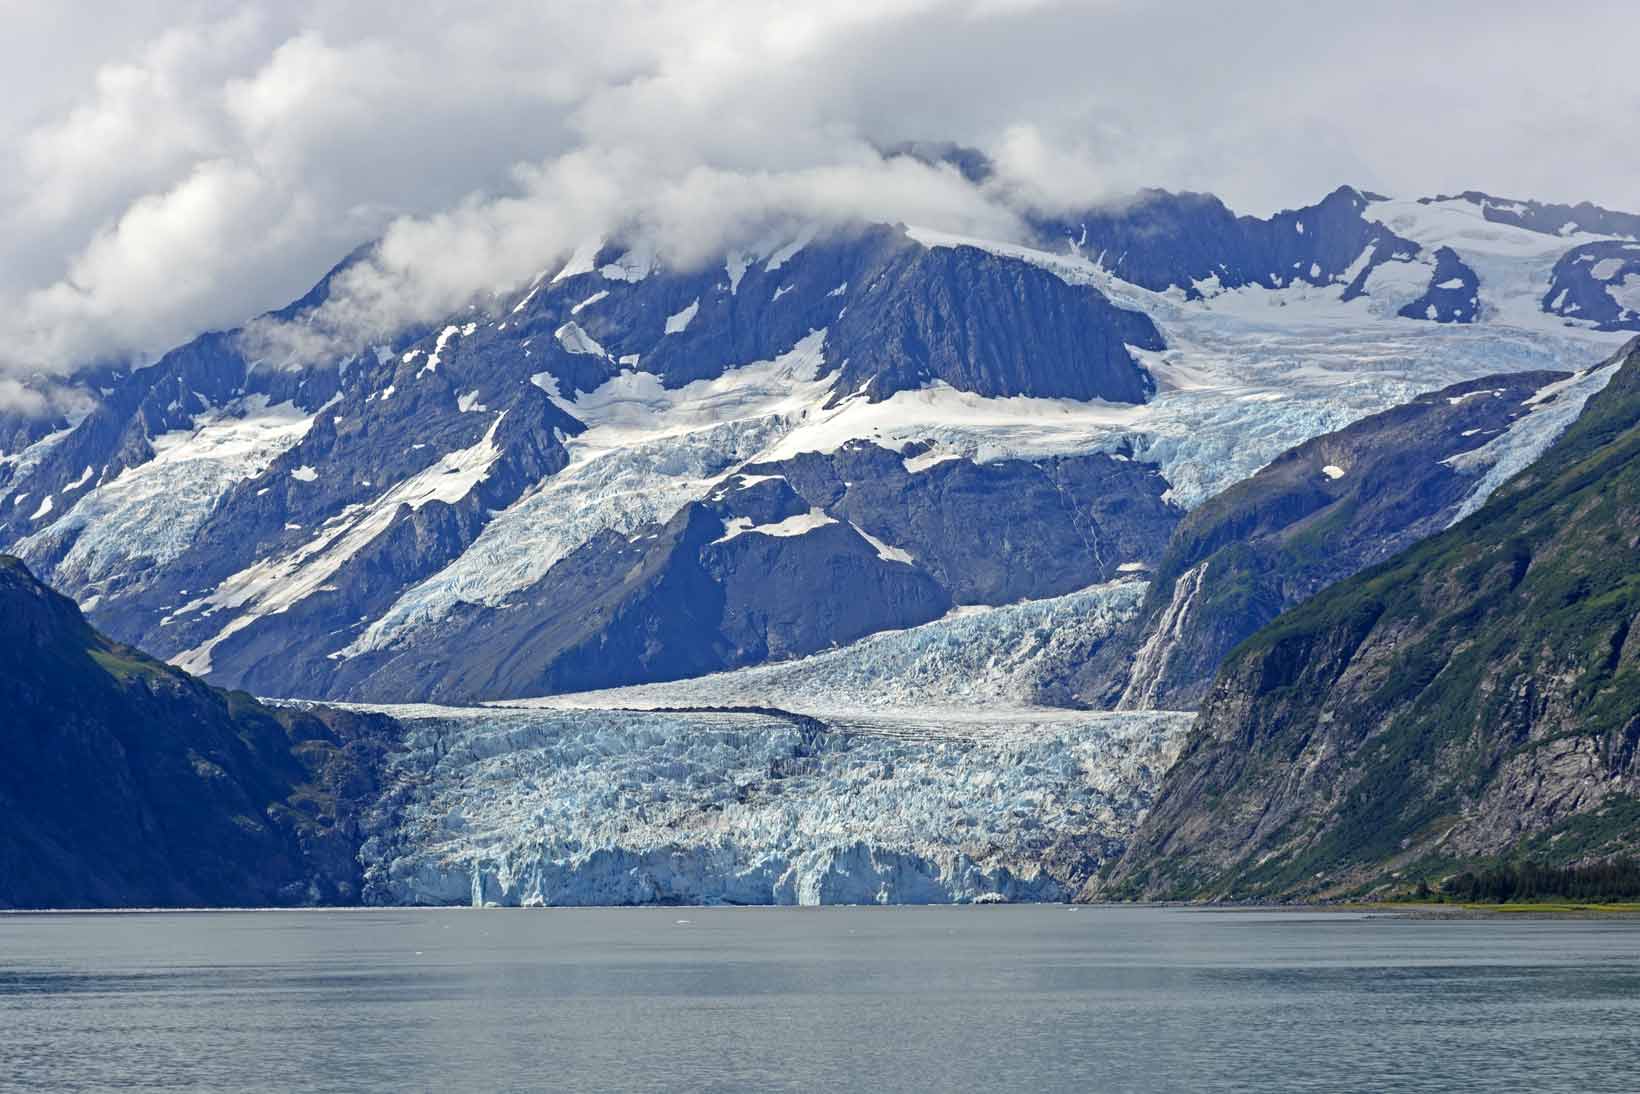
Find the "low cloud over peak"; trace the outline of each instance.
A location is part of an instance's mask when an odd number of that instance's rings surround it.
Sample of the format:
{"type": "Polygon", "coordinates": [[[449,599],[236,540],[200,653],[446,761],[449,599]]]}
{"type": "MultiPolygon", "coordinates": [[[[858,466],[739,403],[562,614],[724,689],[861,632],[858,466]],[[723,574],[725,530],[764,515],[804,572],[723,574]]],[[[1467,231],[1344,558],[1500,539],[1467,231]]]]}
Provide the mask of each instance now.
{"type": "Polygon", "coordinates": [[[18,13],[9,104],[0,107],[0,284],[10,303],[0,320],[0,375],[64,374],[93,361],[148,358],[204,329],[232,326],[298,296],[339,257],[367,239],[381,245],[344,274],[319,326],[338,335],[378,334],[523,283],[588,237],[643,237],[669,262],[687,265],[796,221],[903,220],[975,234],[1012,235],[1021,213],[1096,204],[1150,185],[1215,191],[1237,208],[1260,212],[1313,200],[1345,179],[1394,194],[1467,188],[1640,208],[1640,150],[1626,138],[1640,109],[1626,54],[1627,5],[1611,1],[1548,14],[1530,4],[1252,5],[1006,0],[882,0],[781,8],[748,0],[496,3],[459,13],[442,4],[150,2],[110,16],[68,0],[49,13],[18,13]],[[982,148],[993,171],[879,151],[930,138],[982,148]]]}

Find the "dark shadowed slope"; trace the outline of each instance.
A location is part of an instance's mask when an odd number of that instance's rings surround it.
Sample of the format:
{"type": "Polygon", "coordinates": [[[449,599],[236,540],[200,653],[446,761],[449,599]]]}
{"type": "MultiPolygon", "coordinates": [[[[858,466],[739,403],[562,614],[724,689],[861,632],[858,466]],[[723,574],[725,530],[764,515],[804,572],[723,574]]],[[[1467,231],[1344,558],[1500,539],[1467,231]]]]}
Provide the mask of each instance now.
{"type": "Polygon", "coordinates": [[[389,719],[332,711],[309,713],[269,709],[243,693],[225,693],[93,631],[73,602],[40,584],[17,559],[0,555],[0,815],[0,907],[247,905],[356,902],[359,894],[358,807],[373,791],[376,762],[394,743],[395,727],[389,719]]]}

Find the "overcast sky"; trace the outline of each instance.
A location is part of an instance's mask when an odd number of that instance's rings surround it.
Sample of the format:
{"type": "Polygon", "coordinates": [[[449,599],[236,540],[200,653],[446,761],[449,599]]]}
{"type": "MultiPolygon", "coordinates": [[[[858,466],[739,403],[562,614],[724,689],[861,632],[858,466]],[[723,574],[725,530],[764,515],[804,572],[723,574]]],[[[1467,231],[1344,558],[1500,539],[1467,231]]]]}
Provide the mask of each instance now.
{"type": "Polygon", "coordinates": [[[578,240],[612,230],[649,234],[673,261],[686,262],[790,220],[862,216],[1004,235],[1020,208],[1090,205],[1147,185],[1215,191],[1240,211],[1263,213],[1312,201],[1343,182],[1405,196],[1462,189],[1640,209],[1640,85],[1633,64],[1640,38],[1633,2],[1311,2],[959,0],[674,0],[309,1],[301,0],[0,0],[6,55],[0,100],[0,376],[65,371],[97,358],[150,357],[204,329],[232,326],[295,297],[357,243],[384,237],[382,257],[357,274],[332,318],[338,326],[377,331],[519,283],[578,240]],[[1000,181],[980,191],[951,174],[880,161],[872,147],[909,138],[952,139],[985,148],[1002,167],[1000,181]]]}

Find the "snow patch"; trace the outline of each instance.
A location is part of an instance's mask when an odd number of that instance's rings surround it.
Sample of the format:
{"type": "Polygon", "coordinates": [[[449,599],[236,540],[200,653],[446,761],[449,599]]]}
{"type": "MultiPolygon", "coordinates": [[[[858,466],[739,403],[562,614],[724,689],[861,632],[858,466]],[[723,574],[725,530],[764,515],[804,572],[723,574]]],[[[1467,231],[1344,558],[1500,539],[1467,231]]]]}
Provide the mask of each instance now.
{"type": "Polygon", "coordinates": [[[569,321],[560,326],[554,333],[555,340],[569,353],[579,355],[591,355],[606,358],[610,357],[607,351],[575,322],[569,321]]]}
{"type": "Polygon", "coordinates": [[[470,333],[471,326],[464,332],[463,328],[455,325],[447,325],[440,332],[436,339],[434,348],[423,367],[417,372],[417,379],[429,372],[436,371],[441,361],[441,356],[449,341],[458,334],[470,333]]]}
{"type": "Polygon", "coordinates": [[[739,284],[752,261],[752,256],[739,252],[731,252],[726,259],[725,266],[725,271],[729,281],[729,289],[732,296],[737,292],[739,284]]]}
{"type": "Polygon", "coordinates": [[[765,272],[776,272],[812,241],[816,233],[815,228],[810,227],[805,229],[789,242],[774,252],[764,265],[765,272]]]}
{"type": "Polygon", "coordinates": [[[1596,262],[1591,268],[1589,272],[1591,279],[1603,282],[1608,281],[1615,277],[1625,264],[1625,260],[1618,258],[1605,258],[1596,262]]]}
{"type": "Polygon", "coordinates": [[[738,517],[723,522],[724,534],[712,543],[727,542],[745,534],[760,534],[772,537],[793,537],[802,535],[828,525],[837,524],[837,520],[818,508],[812,508],[809,512],[792,516],[777,522],[763,525],[752,525],[750,518],[738,517]]]}
{"type": "Polygon", "coordinates": [[[872,546],[881,560],[886,561],[914,565],[915,561],[912,555],[907,551],[901,548],[890,546],[851,522],[851,527],[856,532],[872,546]]]}
{"type": "Polygon", "coordinates": [[[599,302],[609,296],[609,291],[601,289],[573,306],[571,310],[571,315],[578,315],[582,310],[599,302]]]}
{"type": "Polygon", "coordinates": [[[602,237],[581,243],[572,254],[566,263],[555,275],[552,280],[553,284],[593,271],[596,258],[603,245],[602,237]]]}
{"type": "Polygon", "coordinates": [[[1607,285],[1607,292],[1622,310],[1629,313],[1640,313],[1640,272],[1627,274],[1621,282],[1607,285]]]}
{"type": "Polygon", "coordinates": [[[668,317],[665,323],[664,334],[670,335],[684,332],[695,317],[699,309],[700,300],[696,298],[689,305],[668,317]]]}

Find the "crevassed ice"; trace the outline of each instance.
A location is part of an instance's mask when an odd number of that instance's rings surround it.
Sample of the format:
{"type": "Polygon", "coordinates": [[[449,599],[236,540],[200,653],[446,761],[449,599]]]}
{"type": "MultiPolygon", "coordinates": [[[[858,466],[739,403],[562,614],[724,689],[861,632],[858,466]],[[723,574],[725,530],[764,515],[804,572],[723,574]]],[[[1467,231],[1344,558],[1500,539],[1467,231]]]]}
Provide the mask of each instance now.
{"type": "Polygon", "coordinates": [[[72,596],[84,596],[111,579],[118,581],[139,561],[163,563],[180,556],[221,495],[235,483],[256,477],[307,434],[315,416],[288,403],[269,405],[266,395],[255,395],[200,417],[194,429],[169,432],[151,440],[155,457],[90,490],[51,526],[21,542],[16,551],[35,566],[69,542],[73,546],[41,576],[72,596]]]}
{"type": "Polygon", "coordinates": [[[1448,459],[1447,464],[1455,469],[1479,476],[1477,483],[1455,512],[1449,526],[1476,512],[1503,483],[1533,463],[1579,415],[1588,399],[1607,385],[1618,369],[1615,363],[1587,370],[1567,380],[1548,385],[1527,401],[1532,411],[1512,423],[1509,428],[1483,445],[1448,459]]]}
{"type": "Polygon", "coordinates": [[[839,650],[685,680],[560,695],[525,701],[522,705],[545,708],[621,708],[759,705],[830,717],[853,717],[888,711],[935,711],[954,716],[1028,710],[1035,704],[1043,679],[1136,615],[1147,586],[1144,582],[1128,580],[1098,585],[1062,596],[991,608],[961,608],[944,618],[912,628],[871,635],[839,650]]]}
{"type": "Polygon", "coordinates": [[[508,411],[501,411],[480,440],[468,448],[449,452],[436,462],[387,490],[370,504],[351,506],[329,520],[309,542],[284,556],[263,559],[227,578],[214,591],[183,606],[176,614],[230,610],[238,613],[209,639],[175,658],[174,664],[199,676],[211,672],[213,651],[222,641],[264,616],[282,612],[314,593],[338,570],[390,526],[401,505],[415,510],[435,500],[455,504],[487,477],[500,452],[494,437],[508,411]]]}
{"type": "Polygon", "coordinates": [[[1133,830],[1191,719],[1177,714],[1096,715],[1046,712],[960,724],[880,717],[839,726],[744,714],[672,714],[614,711],[396,711],[406,721],[408,746],[389,770],[403,800],[397,824],[368,839],[361,853],[372,900],[426,904],[595,905],[667,902],[761,904],[910,903],[1066,899],[1133,830]]]}
{"type": "Polygon", "coordinates": [[[817,379],[826,331],[815,331],[778,359],[733,369],[721,376],[668,391],[649,373],[626,373],[569,403],[558,398],[549,377],[540,382],[564,408],[591,427],[566,443],[572,462],[493,519],[459,559],[407,592],[342,652],[345,657],[389,645],[409,630],[442,617],[459,601],[494,605],[540,578],[556,562],[603,529],[627,534],[646,523],[666,520],[688,502],[703,496],[729,471],[757,457],[798,424],[809,408],[821,401],[828,381],[817,379]]]}

